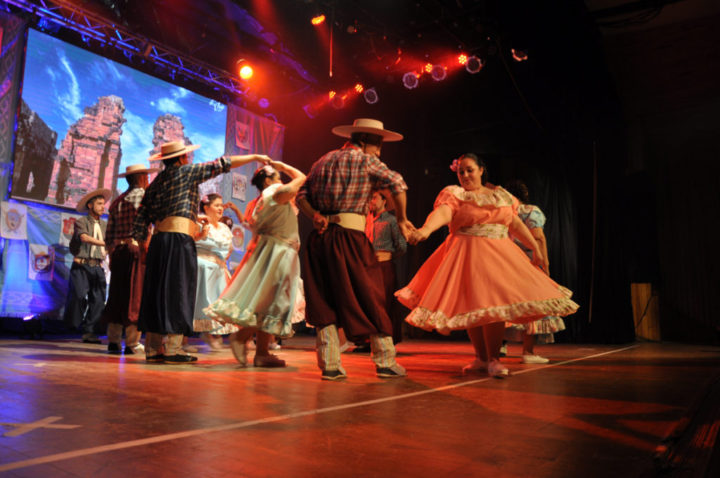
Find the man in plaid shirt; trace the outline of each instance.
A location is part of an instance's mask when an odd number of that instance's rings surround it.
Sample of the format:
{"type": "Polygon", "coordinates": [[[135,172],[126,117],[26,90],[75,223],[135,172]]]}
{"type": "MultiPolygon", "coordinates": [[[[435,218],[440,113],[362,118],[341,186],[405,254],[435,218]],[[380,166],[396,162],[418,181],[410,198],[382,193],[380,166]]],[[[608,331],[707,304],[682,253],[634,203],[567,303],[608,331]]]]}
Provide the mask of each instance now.
{"type": "Polygon", "coordinates": [[[375,364],[377,375],[382,378],[404,377],[406,370],[395,361],[395,350],[392,339],[392,325],[386,310],[382,273],[373,249],[364,232],[369,200],[373,187],[390,189],[395,203],[398,224],[406,238],[415,228],[406,217],[406,184],[399,174],[391,170],[378,159],[383,141],[400,141],[403,135],[384,129],[382,122],[372,119],[356,119],[353,125],[334,127],[332,133],[350,139],[341,149],[329,152],[314,163],[304,185],[297,196],[297,205],[312,220],[315,230],[310,234],[302,259],[302,268],[306,299],[306,315],[308,322],[317,328],[317,345],[318,363],[324,380],[336,380],[346,378],[346,373],[341,364],[338,328],[342,328],[350,341],[370,339],[372,360],[375,364]]]}
{"type": "Polygon", "coordinates": [[[137,323],[140,304],[145,266],[140,257],[140,249],[133,242],[133,224],[148,184],[148,173],[157,172],[159,169],[148,168],[141,164],[127,166],[126,171],[117,177],[125,177],[128,183],[128,190],[114,200],[109,209],[109,216],[105,239],[110,259],[111,278],[107,302],[103,314],[103,320],[107,322],[108,352],[112,354],[121,354],[121,348],[123,327],[125,328],[126,340],[125,354],[143,353],[144,347],[140,342],[141,334],[137,327],[137,323]]]}
{"type": "Polygon", "coordinates": [[[140,330],[146,331],[146,361],[176,364],[195,362],[198,358],[184,353],[181,348],[183,336],[192,333],[197,279],[197,257],[194,238],[196,213],[199,206],[199,184],[220,174],[253,161],[269,164],[271,159],[264,155],[223,156],[215,161],[191,165],[188,153],[197,149],[198,145],[185,146],[182,142],[171,142],[161,145],[161,152],[151,157],[150,161],[163,161],[165,166],[146,191],[133,226],[134,244],[145,243],[150,222],[156,227],[147,251],[146,269],[138,321],[140,330]],[[163,353],[163,335],[166,339],[163,353]]]}

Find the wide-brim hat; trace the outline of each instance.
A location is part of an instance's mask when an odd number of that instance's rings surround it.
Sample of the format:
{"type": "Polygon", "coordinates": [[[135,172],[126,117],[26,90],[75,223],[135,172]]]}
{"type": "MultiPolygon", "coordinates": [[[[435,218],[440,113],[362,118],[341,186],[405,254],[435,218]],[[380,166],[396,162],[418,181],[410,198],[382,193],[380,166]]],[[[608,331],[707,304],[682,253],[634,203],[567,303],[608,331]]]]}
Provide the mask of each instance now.
{"type": "Polygon", "coordinates": [[[104,188],[101,188],[94,190],[87,193],[79,200],[76,206],[76,210],[79,212],[87,212],[87,203],[92,199],[98,196],[104,197],[105,201],[108,201],[112,195],[111,190],[104,188]]]}
{"type": "Polygon", "coordinates": [[[384,142],[388,142],[399,141],[403,139],[403,135],[395,132],[384,129],[384,126],[382,122],[378,120],[366,118],[359,118],[354,121],[352,125],[347,125],[337,126],[332,129],[332,133],[338,136],[346,138],[350,138],[353,133],[367,133],[377,135],[382,137],[384,142]]]}
{"type": "Polygon", "coordinates": [[[161,145],[161,151],[150,157],[148,161],[158,161],[172,158],[183,155],[198,149],[200,145],[186,145],[180,141],[171,141],[173,142],[168,142],[161,145]]]}
{"type": "Polygon", "coordinates": [[[134,164],[126,167],[126,172],[117,175],[120,178],[126,177],[134,174],[149,173],[153,173],[159,171],[159,168],[149,168],[142,164],[134,164]]]}

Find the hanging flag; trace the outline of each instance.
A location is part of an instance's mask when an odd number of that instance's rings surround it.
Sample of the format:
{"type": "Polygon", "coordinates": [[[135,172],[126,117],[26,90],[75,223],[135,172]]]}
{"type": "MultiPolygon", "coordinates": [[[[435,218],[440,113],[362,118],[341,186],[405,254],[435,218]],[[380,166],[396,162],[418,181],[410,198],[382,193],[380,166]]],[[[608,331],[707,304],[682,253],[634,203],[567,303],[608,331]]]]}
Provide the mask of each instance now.
{"type": "Polygon", "coordinates": [[[58,243],[63,246],[69,246],[71,240],[73,234],[75,221],[83,216],[73,214],[65,213],[61,213],[61,228],[58,243]]]}
{"type": "Polygon", "coordinates": [[[7,239],[12,239],[27,240],[27,207],[23,204],[12,202],[2,202],[0,206],[1,219],[0,230],[0,236],[7,239]]]}
{"type": "Polygon", "coordinates": [[[236,146],[241,149],[248,150],[248,152],[251,148],[252,130],[249,124],[244,123],[236,120],[235,127],[235,131],[236,135],[235,140],[236,146]]]}
{"type": "Polygon", "coordinates": [[[31,280],[51,281],[53,277],[55,258],[54,249],[46,245],[30,243],[29,246],[29,261],[28,278],[31,280]]]}

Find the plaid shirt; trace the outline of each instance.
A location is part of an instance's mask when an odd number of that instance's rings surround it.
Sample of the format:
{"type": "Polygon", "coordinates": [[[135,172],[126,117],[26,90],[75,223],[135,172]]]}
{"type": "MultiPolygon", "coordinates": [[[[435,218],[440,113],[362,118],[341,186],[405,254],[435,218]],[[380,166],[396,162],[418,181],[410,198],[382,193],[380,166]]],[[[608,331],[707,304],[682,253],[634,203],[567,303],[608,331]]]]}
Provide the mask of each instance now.
{"type": "Polygon", "coordinates": [[[149,224],[159,222],[167,217],[174,216],[185,217],[195,221],[199,203],[198,184],[230,170],[231,162],[228,158],[222,157],[214,161],[195,164],[167,167],[159,173],[153,182],[148,186],[133,225],[133,235],[140,243],[147,237],[149,224]]]}
{"type": "Polygon", "coordinates": [[[133,224],[145,192],[143,188],[137,187],[127,191],[114,200],[109,209],[109,216],[105,238],[106,246],[111,247],[113,241],[132,237],[133,224]]]}
{"type": "Polygon", "coordinates": [[[314,208],[324,214],[333,214],[341,212],[350,212],[366,215],[368,211],[368,203],[373,187],[384,188],[389,188],[394,195],[408,189],[400,174],[391,170],[375,156],[363,153],[361,149],[348,142],[340,149],[329,152],[313,164],[305,182],[296,198],[306,198],[314,208]]]}

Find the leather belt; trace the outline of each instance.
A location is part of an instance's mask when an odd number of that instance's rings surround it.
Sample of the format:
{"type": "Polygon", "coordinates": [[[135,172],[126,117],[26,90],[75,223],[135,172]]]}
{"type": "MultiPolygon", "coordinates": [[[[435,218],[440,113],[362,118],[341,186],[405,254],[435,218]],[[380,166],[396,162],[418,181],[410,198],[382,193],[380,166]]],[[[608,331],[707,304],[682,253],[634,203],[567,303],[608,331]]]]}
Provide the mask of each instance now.
{"type": "Polygon", "coordinates": [[[392,252],[388,251],[375,251],[375,254],[379,262],[384,262],[391,261],[392,259],[392,252]]]}
{"type": "Polygon", "coordinates": [[[343,212],[345,213],[340,213],[329,215],[327,217],[330,223],[337,224],[344,228],[355,230],[365,233],[366,216],[355,213],[343,212]]]}
{"type": "Polygon", "coordinates": [[[75,263],[88,265],[92,267],[96,267],[101,265],[102,261],[101,259],[87,258],[81,258],[75,257],[73,260],[75,263]]]}
{"type": "Polygon", "coordinates": [[[158,223],[156,225],[156,231],[161,232],[167,232],[180,233],[192,236],[195,234],[197,227],[196,223],[189,218],[177,216],[168,216],[158,223]]]}

